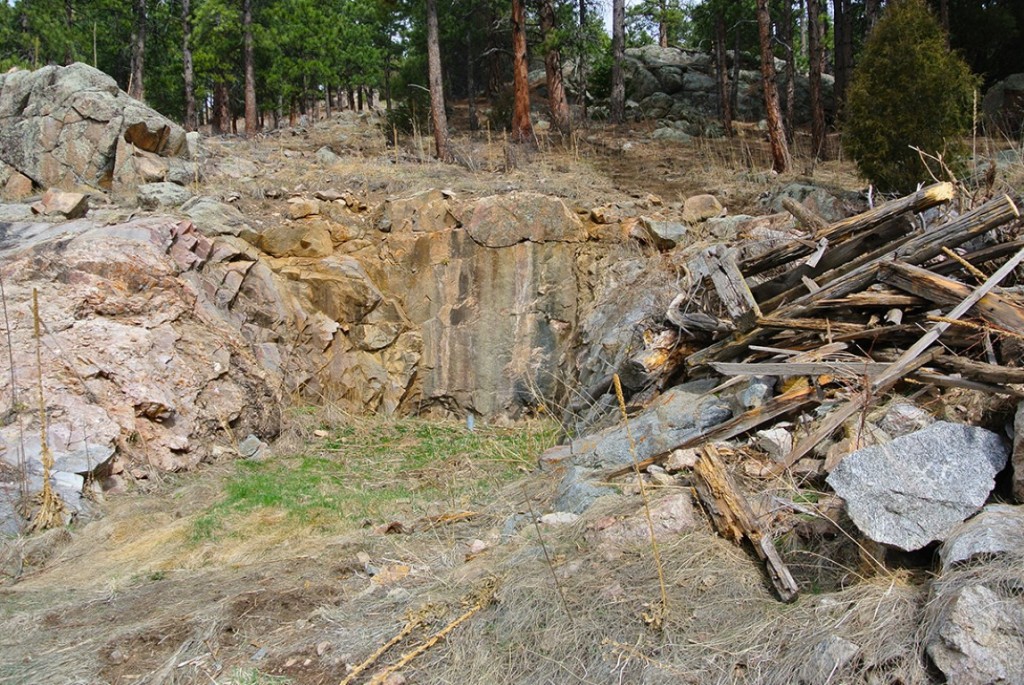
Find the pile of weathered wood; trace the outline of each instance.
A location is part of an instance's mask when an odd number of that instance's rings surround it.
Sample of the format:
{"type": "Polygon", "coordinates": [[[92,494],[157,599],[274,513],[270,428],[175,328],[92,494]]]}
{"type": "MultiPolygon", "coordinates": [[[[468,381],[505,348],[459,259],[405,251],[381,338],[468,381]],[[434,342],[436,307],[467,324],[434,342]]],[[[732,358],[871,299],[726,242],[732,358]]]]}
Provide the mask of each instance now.
{"type": "MultiPolygon", "coordinates": [[[[691,287],[674,300],[665,318],[674,325],[659,343],[659,350],[675,349],[676,359],[648,355],[664,368],[685,369],[686,376],[723,375],[721,388],[759,375],[786,378],[780,394],[675,448],[700,447],[708,464],[707,448],[776,420],[827,403],[832,407],[798,437],[789,453],[771,467],[769,475],[791,468],[850,419],[902,383],[964,388],[1019,397],[1012,384],[1024,383],[1024,294],[1008,285],[1024,259],[1024,240],[1015,238],[1020,214],[1014,199],[1004,194],[961,214],[949,208],[956,192],[953,184],[939,183],[831,225],[795,202],[784,203],[805,234],[762,253],[747,256],[722,244],[704,248],[686,262],[691,287]]],[[[744,507],[723,469],[702,477],[704,506],[723,515],[744,507]]],[[[787,571],[767,559],[777,590],[788,599],[796,592],[787,571]]],[[[760,532],[752,526],[718,526],[742,531],[759,548],[760,532]]],[[[817,468],[831,471],[846,454],[836,452],[817,468]]],[[[637,465],[641,470],[666,459],[669,453],[651,456],[637,465]]],[[[635,469],[630,466],[607,475],[615,477],[635,469]]],[[[662,370],[666,383],[675,380],[662,370]]]]}

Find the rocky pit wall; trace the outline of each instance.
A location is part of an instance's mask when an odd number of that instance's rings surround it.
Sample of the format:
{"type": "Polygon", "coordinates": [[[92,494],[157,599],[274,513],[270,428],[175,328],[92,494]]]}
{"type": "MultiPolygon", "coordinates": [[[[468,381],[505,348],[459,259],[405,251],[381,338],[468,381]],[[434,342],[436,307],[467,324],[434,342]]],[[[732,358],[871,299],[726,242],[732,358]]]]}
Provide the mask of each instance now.
{"type": "Polygon", "coordinates": [[[202,158],[179,128],[115,89],[110,79],[83,64],[7,74],[0,84],[5,192],[22,189],[21,177],[30,179],[28,203],[43,189],[51,190],[40,203],[0,205],[0,250],[13,349],[14,389],[9,373],[0,378],[0,397],[16,397],[0,431],[0,507],[10,507],[18,492],[14,471],[23,460],[37,482],[42,471],[35,389],[39,378],[31,306],[33,289],[40,294],[42,390],[57,483],[74,507],[86,479],[115,488],[125,470],[135,477],[190,468],[219,455],[243,454],[279,432],[280,406],[292,396],[337,403],[352,412],[474,414],[490,419],[597,403],[587,426],[608,408],[604,392],[594,390],[660,327],[674,291],[674,262],[656,249],[670,249],[700,220],[709,234],[730,239],[770,220],[725,216],[713,197],[694,204],[666,206],[653,197],[596,208],[572,208],[556,197],[524,193],[464,200],[434,189],[373,205],[347,191],[324,189],[278,201],[284,215],[253,221],[215,197],[194,197],[172,170],[189,163],[199,172],[241,183],[259,174],[258,165],[240,157],[202,158]],[[55,188],[80,189],[94,188],[73,207],[86,218],[62,222],[55,188]],[[120,208],[134,196],[153,216],[120,208]],[[41,146],[33,133],[50,128],[57,132],[41,146]],[[111,186],[112,196],[94,189],[111,186]]]}

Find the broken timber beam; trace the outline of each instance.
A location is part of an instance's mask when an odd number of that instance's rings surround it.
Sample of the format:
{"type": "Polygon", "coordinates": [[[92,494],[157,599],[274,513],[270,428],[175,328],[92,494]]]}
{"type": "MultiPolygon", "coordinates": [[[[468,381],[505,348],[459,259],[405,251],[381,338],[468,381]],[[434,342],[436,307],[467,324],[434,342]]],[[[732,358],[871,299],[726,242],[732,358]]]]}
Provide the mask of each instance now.
{"type": "Polygon", "coordinates": [[[983,383],[989,383],[998,385],[1011,384],[1024,384],[1024,368],[1003,366],[970,360],[951,354],[943,354],[935,360],[936,364],[957,373],[966,378],[983,383]]]}
{"type": "MultiPolygon", "coordinates": [[[[878,278],[882,282],[941,305],[951,305],[963,300],[975,289],[970,286],[920,267],[899,262],[885,264],[879,269],[878,278]]],[[[990,292],[981,298],[973,309],[980,317],[997,326],[1024,334],[1024,306],[994,292],[990,292]]]]}
{"type": "Polygon", "coordinates": [[[828,229],[828,222],[814,212],[790,197],[784,197],[782,200],[782,207],[796,219],[798,224],[808,230],[812,234],[818,234],[828,229]]]}
{"type": "Polygon", "coordinates": [[[787,468],[791,466],[858,411],[866,407],[870,399],[876,397],[892,388],[904,376],[939,356],[939,349],[924,353],[951,324],[961,317],[1014,270],[1024,259],[1024,249],[1022,249],[979,287],[949,312],[943,320],[934,326],[884,371],[873,380],[869,388],[832,412],[819,426],[815,432],[796,445],[781,464],[787,468]]]}
{"type": "MultiPolygon", "coordinates": [[[[826,228],[814,234],[812,239],[814,243],[823,238],[836,243],[847,235],[872,228],[907,211],[918,212],[949,201],[953,198],[955,190],[951,183],[945,182],[932,185],[905,197],[885,204],[863,213],[831,224],[826,228]]],[[[798,258],[813,253],[817,246],[809,247],[805,241],[794,241],[766,254],[744,260],[740,265],[741,271],[747,276],[752,276],[777,267],[785,265],[798,258]]]]}
{"type": "Polygon", "coordinates": [[[759,559],[765,562],[771,581],[782,602],[790,602],[796,599],[799,588],[788,569],[777,553],[770,538],[765,535],[757,523],[751,507],[726,470],[714,445],[706,444],[694,467],[695,482],[694,486],[699,498],[717,530],[726,538],[738,544],[745,538],[749,541],[759,559]]]}
{"type": "Polygon", "coordinates": [[[872,361],[856,362],[821,361],[817,362],[791,363],[787,362],[758,362],[746,363],[712,362],[711,366],[719,373],[726,376],[745,375],[762,376],[799,376],[836,375],[850,377],[872,377],[881,373],[888,365],[872,361]]]}
{"type": "Polygon", "coordinates": [[[711,281],[719,298],[736,328],[741,331],[748,330],[754,327],[757,318],[761,316],[761,312],[755,299],[751,293],[736,263],[734,251],[722,245],[715,245],[704,250],[688,263],[688,267],[692,275],[706,275],[711,281]]]}

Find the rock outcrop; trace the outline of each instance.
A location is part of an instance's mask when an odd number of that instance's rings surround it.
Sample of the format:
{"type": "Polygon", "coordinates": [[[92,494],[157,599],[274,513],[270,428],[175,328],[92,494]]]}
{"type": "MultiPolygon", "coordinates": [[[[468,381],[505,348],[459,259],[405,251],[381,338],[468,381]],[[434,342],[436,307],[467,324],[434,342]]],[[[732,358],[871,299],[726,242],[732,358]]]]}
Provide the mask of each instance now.
{"type": "Polygon", "coordinates": [[[19,70],[0,75],[0,189],[9,197],[25,196],[27,188],[97,189],[108,190],[118,183],[131,185],[143,182],[172,180],[173,170],[183,171],[188,153],[184,129],[155,111],[125,94],[109,76],[85,64],[76,63],[68,66],[47,66],[34,71],[19,70]]]}
{"type": "MultiPolygon", "coordinates": [[[[679,123],[683,126],[666,128],[688,135],[722,135],[718,122],[718,98],[716,70],[712,56],[700,51],[653,45],[627,49],[624,63],[627,97],[633,102],[632,111],[637,117],[679,123]]],[[[758,121],[765,117],[761,76],[756,64],[740,64],[733,116],[740,121],[758,121]]],[[[806,124],[810,121],[809,84],[806,75],[798,74],[795,83],[795,111],[798,124],[806,124]]],[[[826,110],[831,111],[833,78],[823,74],[823,94],[826,110]]],[[[784,92],[785,76],[780,64],[778,70],[780,92],[784,92]]],[[[733,75],[730,52],[730,80],[733,75]]]]}

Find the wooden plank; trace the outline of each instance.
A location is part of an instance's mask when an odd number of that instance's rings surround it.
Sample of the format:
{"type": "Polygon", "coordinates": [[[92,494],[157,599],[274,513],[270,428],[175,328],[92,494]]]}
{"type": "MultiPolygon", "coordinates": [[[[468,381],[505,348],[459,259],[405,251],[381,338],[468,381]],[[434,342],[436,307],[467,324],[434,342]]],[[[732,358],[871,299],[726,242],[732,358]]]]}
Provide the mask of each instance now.
{"type": "Polygon", "coordinates": [[[794,241],[774,249],[769,253],[745,260],[740,265],[742,273],[749,277],[789,263],[796,259],[812,253],[817,247],[816,242],[822,238],[826,238],[832,243],[837,243],[847,236],[870,229],[890,219],[907,212],[918,212],[949,201],[954,195],[955,189],[951,183],[938,183],[900,199],[885,204],[863,213],[831,224],[826,228],[815,233],[811,248],[803,242],[794,241]]]}
{"type": "Polygon", "coordinates": [[[782,362],[756,362],[748,363],[712,362],[711,366],[719,373],[726,376],[744,375],[791,376],[839,375],[854,377],[872,377],[881,373],[888,365],[876,362],[843,362],[821,361],[800,363],[782,362]]]}
{"type": "Polygon", "coordinates": [[[884,390],[886,385],[893,383],[906,373],[906,370],[921,353],[939,338],[942,333],[955,321],[963,316],[1015,269],[1024,259],[1024,248],[1011,258],[984,283],[977,288],[944,317],[946,320],[938,323],[916,343],[909,349],[884,373],[873,381],[873,392],[884,390]]]}
{"type": "Polygon", "coordinates": [[[943,387],[968,389],[993,394],[1005,395],[1015,397],[1024,397],[1024,393],[1004,385],[995,385],[955,376],[951,376],[922,370],[906,376],[907,378],[925,384],[929,384],[943,387]]]}
{"type": "Polygon", "coordinates": [[[782,200],[782,207],[796,219],[798,225],[806,229],[812,234],[817,234],[827,230],[828,226],[828,222],[817,214],[792,198],[785,196],[782,200]]]}
{"type": "Polygon", "coordinates": [[[818,332],[833,335],[856,333],[864,331],[867,327],[862,324],[851,323],[820,318],[791,318],[785,319],[777,317],[762,317],[757,320],[757,326],[762,328],[788,330],[802,330],[818,332]]]}
{"type": "Polygon", "coordinates": [[[736,543],[740,543],[744,538],[748,540],[759,559],[765,562],[771,582],[780,598],[787,603],[795,600],[800,590],[790,572],[776,552],[770,538],[764,535],[748,502],[727,471],[716,448],[710,443],[703,447],[702,452],[694,467],[695,482],[693,486],[719,534],[736,543]]]}
{"type": "MultiPolygon", "coordinates": [[[[951,305],[961,301],[971,293],[974,288],[961,282],[939,275],[920,267],[899,262],[892,262],[882,266],[877,277],[883,282],[941,305],[951,305]]],[[[1000,294],[989,292],[978,301],[972,311],[987,321],[1005,329],[1024,333],[1024,306],[1000,294]]]]}
{"type": "Polygon", "coordinates": [[[819,277],[840,268],[850,269],[873,254],[889,246],[907,241],[914,234],[914,228],[909,215],[901,215],[835,246],[831,246],[813,264],[811,259],[802,264],[792,264],[781,274],[751,289],[753,294],[763,308],[774,306],[774,299],[784,292],[797,290],[804,277],[812,277],[819,281],[819,277]]]}
{"type": "Polygon", "coordinates": [[[952,354],[942,354],[935,360],[936,364],[950,370],[960,374],[964,377],[983,383],[1002,384],[1024,384],[1024,368],[1005,366],[971,360],[952,354]]]}
{"type": "Polygon", "coordinates": [[[690,273],[707,273],[721,301],[737,329],[741,331],[748,330],[753,327],[757,317],[761,315],[757,302],[751,293],[735,261],[735,252],[723,245],[715,245],[702,251],[691,263],[696,262],[690,273]]]}
{"type": "MultiPolygon", "coordinates": [[[[996,260],[1013,253],[1024,247],[1024,238],[1013,241],[1003,242],[965,254],[961,258],[977,267],[989,261],[996,260]]],[[[947,275],[960,269],[960,265],[953,261],[947,261],[929,268],[933,271],[940,274],[947,275]]]]}
{"type": "MultiPolygon", "coordinates": [[[[693,437],[639,463],[638,468],[642,470],[654,464],[661,464],[673,450],[698,446],[709,441],[726,440],[746,432],[784,414],[794,411],[807,405],[818,401],[815,389],[802,381],[799,385],[782,394],[771,399],[762,406],[750,410],[712,428],[705,433],[693,437]]],[[[603,474],[605,479],[611,479],[634,471],[634,466],[630,465],[603,474]]]]}
{"type": "Polygon", "coordinates": [[[883,291],[868,290],[832,300],[826,300],[820,303],[823,306],[847,306],[856,308],[867,307],[912,307],[926,304],[927,300],[923,298],[892,289],[887,289],[883,291]]]}

